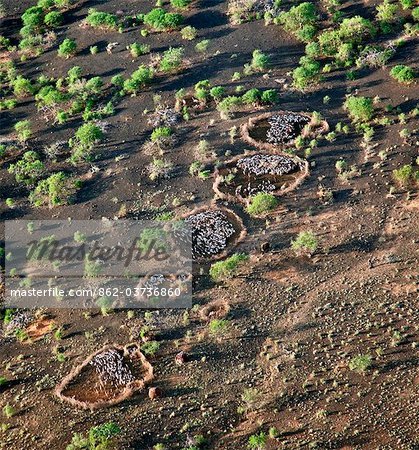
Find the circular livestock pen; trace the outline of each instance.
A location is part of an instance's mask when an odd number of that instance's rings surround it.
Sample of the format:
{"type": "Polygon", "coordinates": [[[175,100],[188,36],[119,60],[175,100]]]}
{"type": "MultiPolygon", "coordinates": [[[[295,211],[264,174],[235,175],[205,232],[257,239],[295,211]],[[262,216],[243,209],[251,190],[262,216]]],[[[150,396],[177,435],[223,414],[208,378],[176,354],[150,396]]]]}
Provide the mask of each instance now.
{"type": "Polygon", "coordinates": [[[295,156],[253,152],[245,155],[238,156],[228,161],[223,165],[217,168],[213,185],[213,190],[220,199],[248,204],[250,198],[258,193],[263,192],[278,196],[283,195],[297,187],[309,175],[309,167],[308,162],[295,156]]]}
{"type": "Polygon", "coordinates": [[[192,256],[194,260],[210,260],[219,259],[225,257],[230,249],[243,240],[246,234],[246,230],[242,221],[234,212],[228,209],[214,206],[215,207],[205,207],[196,209],[184,217],[185,222],[191,227],[192,237],[192,256]]]}
{"type": "Polygon", "coordinates": [[[55,396],[75,407],[92,410],[115,405],[129,398],[137,392],[141,391],[154,378],[152,366],[140,350],[140,345],[133,343],[123,347],[118,345],[108,345],[87,357],[84,361],[70,372],[55,389],[55,396]]]}
{"type": "Polygon", "coordinates": [[[297,138],[299,137],[312,139],[320,135],[325,133],[329,130],[329,126],[327,122],[319,119],[313,114],[302,112],[279,111],[274,113],[271,112],[262,114],[255,117],[249,118],[248,122],[241,127],[241,137],[248,143],[261,150],[265,150],[277,153],[282,150],[294,147],[297,138]]]}

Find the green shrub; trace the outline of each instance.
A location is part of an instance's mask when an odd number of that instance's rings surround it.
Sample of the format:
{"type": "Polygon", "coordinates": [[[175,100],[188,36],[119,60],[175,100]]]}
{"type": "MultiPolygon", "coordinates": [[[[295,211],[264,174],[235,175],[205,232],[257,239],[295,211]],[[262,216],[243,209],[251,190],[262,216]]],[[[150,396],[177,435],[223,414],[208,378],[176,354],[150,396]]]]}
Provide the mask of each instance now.
{"type": "Polygon", "coordinates": [[[371,355],[367,354],[361,354],[354,357],[350,360],[348,365],[349,365],[350,370],[356,371],[359,372],[364,372],[370,368],[372,364],[372,359],[371,355]]]}
{"type": "Polygon", "coordinates": [[[85,19],[87,24],[94,28],[105,30],[118,30],[118,21],[117,17],[113,14],[98,11],[94,9],[90,9],[87,18],[85,19]]]}
{"type": "Polygon", "coordinates": [[[150,180],[155,181],[164,178],[169,178],[171,173],[173,170],[173,163],[166,159],[160,159],[154,158],[152,162],[148,167],[149,175],[150,180]]]}
{"type": "Polygon", "coordinates": [[[356,16],[352,18],[347,18],[343,20],[340,26],[338,31],[340,39],[344,42],[351,42],[355,44],[359,44],[363,41],[370,38],[375,36],[377,32],[376,28],[371,22],[371,21],[360,16],[356,16]]]}
{"type": "Polygon", "coordinates": [[[70,68],[67,73],[67,79],[69,84],[72,84],[78,80],[80,80],[83,72],[81,67],[77,66],[73,66],[75,67],[70,68]]]}
{"type": "Polygon", "coordinates": [[[0,49],[8,49],[8,48],[10,45],[11,44],[10,39],[9,39],[5,37],[0,35],[0,49]]]}
{"type": "Polygon", "coordinates": [[[320,45],[318,42],[309,42],[305,47],[305,52],[307,57],[314,59],[318,58],[321,54],[321,50],[320,45]]]}
{"type": "Polygon", "coordinates": [[[160,347],[160,343],[156,341],[148,341],[141,345],[141,350],[145,355],[150,356],[154,356],[158,351],[160,347]]]}
{"type": "Polygon", "coordinates": [[[159,31],[176,29],[182,24],[183,20],[183,16],[179,14],[173,13],[168,13],[162,8],[156,8],[147,13],[144,17],[144,23],[154,29],[159,31]]]}
{"type": "Polygon", "coordinates": [[[263,432],[258,433],[260,434],[254,434],[249,437],[248,444],[248,448],[252,450],[262,450],[266,447],[267,441],[267,435],[263,432]]]}
{"type": "Polygon", "coordinates": [[[242,95],[242,99],[243,103],[248,104],[256,104],[260,102],[261,96],[261,91],[258,89],[254,88],[247,91],[247,92],[242,95]]]}
{"type": "Polygon", "coordinates": [[[62,92],[58,90],[52,86],[45,86],[39,91],[35,98],[39,106],[53,106],[58,104],[66,100],[67,96],[62,92]]]}
{"type": "Polygon", "coordinates": [[[298,253],[304,253],[313,254],[318,247],[318,239],[312,231],[303,231],[298,234],[296,239],[291,241],[291,248],[298,253]]]}
{"type": "Polygon", "coordinates": [[[124,84],[124,80],[123,76],[119,74],[120,75],[117,75],[113,76],[111,80],[111,84],[117,87],[122,88],[124,84]]]}
{"type": "Polygon", "coordinates": [[[92,123],[87,123],[79,127],[75,134],[75,139],[70,140],[69,143],[73,149],[72,153],[71,160],[73,164],[77,163],[80,161],[89,161],[91,158],[91,152],[95,144],[100,141],[103,137],[103,131],[96,125],[92,123]]]}
{"type": "Polygon", "coordinates": [[[377,13],[377,20],[385,24],[391,24],[399,21],[398,12],[399,8],[396,3],[392,3],[388,0],[385,0],[376,7],[377,13]]]}
{"type": "Polygon", "coordinates": [[[5,110],[10,110],[14,109],[17,105],[17,101],[14,99],[6,99],[8,100],[0,101],[0,111],[5,110]]]}
{"type": "Polygon", "coordinates": [[[415,6],[415,0],[399,0],[400,4],[401,5],[403,10],[409,9],[415,6]]]}
{"type": "Polygon", "coordinates": [[[153,69],[142,64],[131,76],[131,78],[125,81],[123,85],[124,91],[133,95],[135,95],[143,88],[147,85],[150,84],[154,76],[154,72],[153,69]]]}
{"type": "Polygon", "coordinates": [[[21,18],[23,23],[24,27],[28,27],[34,29],[35,29],[41,26],[43,22],[44,12],[42,7],[37,6],[33,6],[33,7],[28,8],[23,14],[21,18]]]}
{"type": "Polygon", "coordinates": [[[183,28],[182,27],[181,34],[182,39],[187,40],[194,40],[197,36],[197,30],[195,27],[191,26],[187,26],[183,28]]]}
{"type": "Polygon", "coordinates": [[[150,52],[150,46],[147,44],[142,44],[134,43],[128,46],[128,48],[132,57],[136,58],[150,52]]]}
{"type": "Polygon", "coordinates": [[[375,36],[377,30],[369,20],[359,16],[354,16],[356,17],[344,19],[337,30],[327,30],[321,33],[318,37],[321,53],[325,56],[335,56],[343,44],[350,44],[354,47],[361,44],[363,41],[375,36]]]}
{"type": "Polygon", "coordinates": [[[45,15],[44,22],[48,27],[53,28],[60,26],[63,22],[63,16],[60,12],[52,11],[45,15]]]}
{"type": "Polygon", "coordinates": [[[230,326],[230,322],[228,320],[224,319],[212,319],[209,324],[209,331],[211,335],[219,336],[226,333],[228,330],[230,326]]]}
{"type": "Polygon", "coordinates": [[[273,210],[278,206],[278,202],[277,198],[273,195],[268,193],[260,192],[250,198],[250,202],[246,209],[250,215],[255,216],[263,214],[273,210]]]}
{"type": "Polygon", "coordinates": [[[415,22],[419,22],[419,6],[415,8],[412,11],[412,18],[413,18],[415,22]]]}
{"type": "Polygon", "coordinates": [[[219,102],[224,96],[226,92],[226,90],[224,87],[220,86],[216,86],[210,89],[210,96],[217,102],[219,102]]]}
{"type": "Polygon", "coordinates": [[[372,119],[374,112],[373,101],[371,98],[363,97],[358,97],[351,95],[346,100],[344,104],[344,109],[347,110],[350,117],[354,122],[367,122],[372,119]]]}
{"type": "Polygon", "coordinates": [[[73,180],[69,178],[62,172],[57,172],[46,179],[39,182],[34,191],[32,191],[29,197],[32,204],[37,207],[45,205],[49,205],[50,208],[62,205],[69,203],[75,190],[75,184],[73,180]]]}
{"type": "Polygon", "coordinates": [[[42,8],[45,12],[45,10],[49,10],[53,8],[54,6],[54,0],[38,0],[37,5],[37,6],[42,8]]]}
{"type": "Polygon", "coordinates": [[[22,143],[26,143],[30,138],[32,135],[31,126],[31,122],[28,120],[24,120],[16,123],[14,127],[15,131],[16,131],[18,140],[22,143]]]}
{"type": "Polygon", "coordinates": [[[321,78],[320,70],[321,68],[320,63],[307,57],[302,57],[300,60],[300,66],[293,70],[293,85],[298,89],[303,90],[319,82],[321,78]]]}
{"type": "Polygon", "coordinates": [[[415,80],[416,75],[414,69],[408,66],[404,65],[396,65],[391,69],[390,74],[390,75],[400,83],[406,84],[410,84],[411,82],[415,80]]]}
{"type": "Polygon", "coordinates": [[[163,72],[172,72],[177,70],[181,67],[183,60],[184,50],[183,46],[178,48],[170,48],[164,52],[159,64],[159,70],[163,72]]]}
{"type": "Polygon", "coordinates": [[[208,39],[204,39],[196,44],[195,46],[195,50],[199,53],[204,53],[207,51],[211,41],[208,39]]]}
{"type": "Polygon", "coordinates": [[[34,88],[32,85],[30,80],[20,75],[18,75],[13,82],[13,91],[15,96],[19,98],[25,97],[30,95],[34,93],[34,88]]]}
{"type": "Polygon", "coordinates": [[[403,187],[407,187],[408,186],[414,181],[419,181],[419,171],[415,171],[412,165],[408,164],[407,164],[398,169],[393,170],[393,177],[396,182],[403,187]]]}
{"type": "Polygon", "coordinates": [[[68,9],[74,2],[75,4],[77,0],[54,0],[54,3],[57,8],[62,9],[68,9]]]}
{"type": "Polygon", "coordinates": [[[269,66],[269,57],[258,49],[257,49],[253,51],[252,55],[252,59],[250,64],[252,69],[257,71],[261,71],[266,70],[269,66]]]}
{"type": "Polygon", "coordinates": [[[60,44],[58,51],[58,55],[61,57],[68,58],[75,55],[77,49],[77,45],[75,41],[71,39],[67,38],[60,44]]]}
{"type": "Polygon", "coordinates": [[[279,101],[279,97],[278,92],[276,89],[269,89],[264,91],[263,90],[261,97],[261,102],[265,104],[274,104],[278,102],[279,101]]]}
{"type": "Polygon", "coordinates": [[[221,118],[223,119],[227,119],[231,117],[232,113],[239,109],[242,105],[242,101],[241,97],[232,96],[228,96],[218,103],[217,108],[217,109],[220,113],[221,118]]]}
{"type": "Polygon", "coordinates": [[[32,151],[28,151],[23,154],[23,158],[15,164],[11,164],[8,170],[8,172],[14,175],[17,182],[22,183],[29,185],[33,184],[44,174],[45,168],[44,164],[39,160],[39,156],[36,152],[32,151]]]}
{"type": "Polygon", "coordinates": [[[192,0],[170,0],[170,2],[173,8],[180,9],[184,9],[188,8],[192,0]]]}
{"type": "Polygon", "coordinates": [[[119,426],[112,422],[108,422],[98,426],[92,427],[86,437],[81,434],[77,433],[73,435],[71,443],[66,448],[66,450],[104,450],[109,449],[115,436],[119,434],[121,430],[119,426]]]}
{"type": "Polygon", "coordinates": [[[153,130],[151,136],[151,141],[155,143],[162,140],[162,139],[166,139],[172,135],[172,131],[170,127],[161,126],[163,127],[158,127],[153,130]]]}
{"type": "Polygon", "coordinates": [[[248,260],[248,255],[241,253],[236,253],[223,261],[219,261],[212,264],[210,268],[209,273],[211,277],[214,281],[220,281],[225,279],[230,278],[235,274],[238,268],[243,262],[248,260]]]}
{"type": "Polygon", "coordinates": [[[308,42],[313,39],[316,32],[316,24],[318,17],[314,3],[304,2],[297,6],[293,6],[288,12],[283,12],[278,17],[276,21],[283,25],[284,29],[289,32],[294,34],[298,39],[304,42],[308,42]]]}

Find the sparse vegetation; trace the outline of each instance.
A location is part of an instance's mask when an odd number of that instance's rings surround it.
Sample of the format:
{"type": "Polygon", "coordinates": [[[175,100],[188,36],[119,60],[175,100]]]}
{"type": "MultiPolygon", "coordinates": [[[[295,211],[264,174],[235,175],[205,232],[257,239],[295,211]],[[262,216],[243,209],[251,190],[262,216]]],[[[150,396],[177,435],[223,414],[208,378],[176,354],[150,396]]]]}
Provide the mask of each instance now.
{"type": "Polygon", "coordinates": [[[215,281],[221,281],[232,277],[236,272],[239,266],[244,262],[248,260],[248,256],[242,253],[237,253],[222,261],[217,262],[212,264],[209,272],[211,277],[215,281]]]}
{"type": "Polygon", "coordinates": [[[292,249],[298,253],[305,253],[311,255],[317,250],[318,246],[318,239],[312,231],[303,231],[298,234],[295,240],[291,240],[291,245],[292,249]]]}

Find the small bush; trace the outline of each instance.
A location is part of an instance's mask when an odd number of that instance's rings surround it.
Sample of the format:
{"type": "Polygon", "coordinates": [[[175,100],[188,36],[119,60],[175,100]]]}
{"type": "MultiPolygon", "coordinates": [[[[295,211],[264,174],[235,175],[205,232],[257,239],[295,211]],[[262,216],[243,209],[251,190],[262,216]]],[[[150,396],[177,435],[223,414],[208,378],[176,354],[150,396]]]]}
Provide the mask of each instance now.
{"type": "Polygon", "coordinates": [[[33,29],[35,29],[41,26],[43,22],[44,12],[42,7],[37,6],[33,6],[33,7],[28,8],[23,14],[21,18],[23,23],[24,27],[29,27],[33,29]]]}
{"type": "Polygon", "coordinates": [[[19,98],[25,97],[33,94],[34,92],[34,88],[32,85],[30,80],[19,75],[18,75],[13,82],[13,91],[15,96],[19,98]]]}
{"type": "Polygon", "coordinates": [[[261,102],[265,104],[274,104],[278,102],[279,100],[279,98],[278,91],[274,89],[270,89],[262,92],[261,98],[261,102]]]}
{"type": "Polygon", "coordinates": [[[183,46],[178,48],[170,48],[164,52],[159,64],[159,70],[163,72],[172,72],[178,70],[182,66],[183,60],[184,50],[183,46]]]}
{"type": "Polygon", "coordinates": [[[23,120],[25,121],[20,121],[15,124],[14,128],[17,134],[17,137],[20,143],[25,143],[29,140],[32,135],[31,126],[31,122],[28,120],[23,120]]]}
{"type": "Polygon", "coordinates": [[[150,46],[147,44],[142,44],[134,43],[128,46],[128,48],[132,57],[136,58],[150,52],[150,46]]]}
{"type": "Polygon", "coordinates": [[[131,78],[125,81],[123,85],[124,91],[131,94],[135,95],[143,88],[147,85],[151,83],[151,82],[154,77],[154,73],[153,69],[142,64],[131,76],[131,78]]]}
{"type": "Polygon", "coordinates": [[[58,90],[52,86],[46,86],[41,89],[35,97],[36,103],[37,101],[38,106],[49,106],[51,107],[60,103],[66,100],[67,96],[62,92],[58,90]]]}
{"type": "Polygon", "coordinates": [[[148,13],[144,17],[144,23],[157,31],[177,29],[183,22],[183,16],[179,14],[173,13],[168,13],[162,8],[155,8],[148,13]]]}
{"type": "Polygon", "coordinates": [[[346,98],[344,105],[344,109],[347,110],[349,115],[354,122],[367,122],[372,119],[374,112],[373,99],[365,97],[357,97],[352,95],[346,98]]]}
{"type": "Polygon", "coordinates": [[[415,6],[415,0],[399,0],[400,4],[404,10],[409,9],[415,6]]]}
{"type": "Polygon", "coordinates": [[[304,42],[308,42],[312,40],[316,32],[316,24],[318,17],[314,3],[304,2],[297,6],[293,6],[288,12],[284,12],[279,15],[277,19],[278,22],[283,25],[284,29],[289,32],[294,34],[298,39],[304,42]]]}
{"type": "Polygon", "coordinates": [[[318,239],[312,231],[303,231],[298,234],[296,239],[291,241],[291,248],[298,253],[304,253],[313,254],[317,250],[318,246],[318,239]]]}
{"type": "Polygon", "coordinates": [[[68,204],[75,190],[75,184],[73,180],[69,178],[62,172],[59,172],[52,175],[46,179],[39,182],[34,191],[30,194],[29,198],[32,204],[37,207],[47,205],[51,208],[57,206],[68,204]]]}
{"type": "Polygon", "coordinates": [[[77,433],[73,435],[71,443],[66,448],[66,450],[104,450],[110,448],[113,438],[121,432],[121,430],[119,426],[112,422],[108,422],[91,428],[88,433],[87,437],[77,433]]]}
{"type": "Polygon", "coordinates": [[[221,86],[216,86],[210,89],[210,96],[217,102],[219,102],[224,96],[226,92],[225,88],[221,86]]]}
{"type": "Polygon", "coordinates": [[[160,343],[156,341],[149,341],[142,344],[141,349],[141,350],[145,355],[150,356],[154,356],[158,351],[160,347],[160,343]]]}
{"type": "Polygon", "coordinates": [[[377,13],[376,18],[380,21],[382,25],[395,23],[395,22],[399,21],[398,11],[399,7],[396,3],[392,3],[388,0],[385,0],[376,7],[377,13]]]}
{"type": "Polygon", "coordinates": [[[204,53],[207,51],[211,41],[208,39],[206,39],[199,42],[195,45],[195,50],[199,53],[204,53]]]}
{"type": "Polygon", "coordinates": [[[33,151],[29,151],[24,153],[23,157],[15,164],[10,165],[8,172],[14,175],[17,182],[26,184],[31,185],[35,183],[43,174],[45,170],[44,164],[39,160],[39,155],[33,151]]]}
{"type": "Polygon", "coordinates": [[[268,193],[260,192],[250,198],[250,203],[246,209],[249,214],[253,216],[261,215],[270,211],[274,209],[278,206],[278,202],[277,198],[273,195],[268,193]]]}
{"type": "Polygon", "coordinates": [[[226,333],[227,332],[230,325],[229,321],[225,319],[214,319],[210,321],[209,326],[209,330],[211,335],[219,336],[226,333]]]}
{"type": "Polygon", "coordinates": [[[170,2],[173,8],[180,9],[187,9],[190,4],[192,0],[170,0],[170,2]]]}
{"type": "Polygon", "coordinates": [[[241,97],[232,96],[228,96],[218,103],[217,108],[217,109],[220,113],[221,118],[224,119],[229,119],[232,115],[232,113],[238,109],[242,104],[242,100],[241,97]]]}
{"type": "Polygon", "coordinates": [[[91,153],[93,149],[95,144],[100,141],[103,137],[103,131],[96,125],[92,123],[86,123],[77,130],[75,134],[75,138],[70,140],[69,143],[72,148],[72,153],[71,160],[74,165],[81,161],[87,161],[91,160],[91,153]]]}
{"type": "Polygon", "coordinates": [[[230,278],[235,274],[238,268],[243,262],[248,260],[248,256],[242,253],[236,253],[223,261],[219,261],[212,264],[210,268],[209,273],[211,277],[214,281],[219,281],[230,278]]]}
{"type": "Polygon", "coordinates": [[[372,359],[371,355],[367,354],[361,354],[354,357],[350,360],[348,365],[349,365],[350,370],[356,371],[359,372],[364,372],[370,368],[372,364],[372,359]]]}
{"type": "Polygon", "coordinates": [[[93,9],[89,10],[89,14],[86,19],[87,24],[94,28],[105,30],[118,30],[118,20],[115,15],[104,12],[97,11],[93,9]]]}
{"type": "Polygon", "coordinates": [[[321,67],[319,62],[311,59],[307,57],[302,57],[300,60],[300,66],[293,70],[293,84],[297,89],[304,90],[312,85],[316,84],[321,80],[320,69],[321,67]]]}
{"type": "Polygon", "coordinates": [[[182,27],[181,34],[182,39],[187,40],[194,40],[197,36],[197,30],[195,27],[191,26],[187,26],[183,28],[182,27]]]}
{"type": "Polygon", "coordinates": [[[152,163],[148,166],[149,176],[150,180],[155,181],[164,178],[169,178],[171,173],[173,169],[173,164],[171,161],[164,159],[158,159],[154,158],[152,163]]]}
{"type": "Polygon", "coordinates": [[[158,127],[153,130],[153,131],[151,135],[151,141],[155,143],[163,139],[165,139],[171,136],[172,135],[172,131],[170,127],[158,127]]]}
{"type": "Polygon", "coordinates": [[[254,104],[254,105],[259,103],[261,99],[261,91],[258,89],[254,88],[249,90],[245,93],[242,96],[243,103],[248,104],[254,104]]]}
{"type": "Polygon", "coordinates": [[[67,73],[67,79],[69,84],[73,84],[74,83],[82,77],[82,72],[83,74],[82,68],[78,66],[73,66],[75,67],[70,68],[67,73]]]}
{"type": "Polygon", "coordinates": [[[257,49],[253,51],[251,63],[251,68],[256,71],[261,71],[266,70],[269,66],[270,62],[269,61],[269,57],[258,49],[257,49]]]}
{"type": "Polygon", "coordinates": [[[403,187],[407,187],[414,181],[419,181],[419,171],[415,171],[412,165],[408,164],[407,164],[398,169],[393,170],[393,177],[396,182],[401,186],[403,187]]]}
{"type": "Polygon", "coordinates": [[[58,51],[58,55],[67,59],[75,55],[77,49],[77,45],[75,41],[71,39],[67,38],[60,44],[58,51]]]}
{"type": "Polygon", "coordinates": [[[60,26],[63,22],[63,16],[60,12],[52,11],[45,15],[44,22],[48,27],[53,28],[60,26]]]}
{"type": "Polygon", "coordinates": [[[400,83],[407,84],[409,84],[415,80],[416,75],[414,69],[408,66],[404,65],[396,65],[391,69],[390,74],[390,75],[400,83]]]}
{"type": "Polygon", "coordinates": [[[262,450],[266,447],[267,441],[268,436],[263,432],[262,431],[258,434],[254,434],[249,437],[248,444],[248,448],[252,450],[262,450]]]}

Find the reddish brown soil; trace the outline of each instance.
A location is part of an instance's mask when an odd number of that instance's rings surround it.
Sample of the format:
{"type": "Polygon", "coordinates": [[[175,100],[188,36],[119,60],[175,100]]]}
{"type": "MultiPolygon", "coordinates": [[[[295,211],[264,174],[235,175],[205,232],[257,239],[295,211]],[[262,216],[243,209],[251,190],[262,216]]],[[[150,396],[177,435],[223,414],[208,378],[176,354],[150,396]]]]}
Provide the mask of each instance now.
{"type": "MultiPolygon", "coordinates": [[[[235,250],[250,253],[250,260],[233,280],[215,286],[204,269],[195,279],[194,304],[201,306],[218,299],[230,302],[230,329],[221,336],[211,336],[195,308],[189,312],[166,310],[155,312],[151,328],[163,345],[152,361],[156,373],[153,385],[162,388],[163,397],[151,402],[143,393],[115,407],[91,412],[77,410],[56,400],[52,388],[77,364],[110,341],[126,345],[145,323],[142,310],[129,320],[126,311],[116,311],[105,317],[95,311],[87,318],[84,311],[50,311],[56,325],[64,329],[64,339],[58,342],[49,334],[27,346],[11,338],[0,337],[0,375],[11,381],[0,388],[0,407],[13,404],[18,414],[0,421],[11,426],[0,434],[0,450],[64,450],[74,432],[85,432],[92,426],[112,420],[124,430],[117,440],[118,450],[148,450],[161,441],[170,449],[185,448],[188,436],[203,434],[207,439],[206,449],[244,450],[250,434],[276,426],[279,438],[268,440],[267,449],[323,449],[410,450],[419,449],[418,431],[419,365],[418,346],[419,207],[417,189],[399,190],[389,197],[392,170],[417,158],[417,149],[398,136],[401,128],[417,129],[417,121],[410,118],[408,124],[379,127],[373,141],[379,145],[373,156],[366,160],[359,134],[339,135],[334,143],[322,140],[310,158],[310,176],[298,189],[281,198],[280,208],[264,220],[250,219],[239,205],[227,205],[242,217],[248,234],[235,250]],[[289,244],[300,230],[314,230],[321,244],[313,258],[295,256],[289,244]],[[356,354],[371,353],[373,367],[363,374],[349,370],[348,363],[356,354]],[[357,166],[359,174],[345,182],[336,176],[335,163],[340,157],[357,166]],[[243,406],[242,393],[251,387],[256,390],[255,399],[243,414],[237,410],[243,406]],[[325,204],[316,196],[320,184],[333,191],[335,201],[325,204]],[[183,366],[174,365],[174,357],[182,349],[191,357],[183,366]],[[55,358],[57,344],[67,357],[63,363],[55,358]],[[268,240],[271,251],[262,255],[260,245],[268,240]],[[381,162],[377,151],[387,149],[387,159],[381,162]]],[[[240,127],[255,110],[238,113],[233,120],[221,121],[212,107],[177,128],[178,144],[170,157],[177,167],[177,176],[157,184],[150,181],[145,169],[152,159],[141,150],[151,131],[142,111],[153,106],[152,96],[157,93],[172,104],[174,91],[207,78],[215,85],[282,89],[278,110],[319,111],[333,128],[338,121],[349,122],[342,107],[347,91],[381,99],[380,107],[391,104],[407,114],[414,106],[418,85],[402,87],[390,78],[387,69],[362,71],[355,81],[347,81],[343,70],[325,74],[325,81],[316,89],[303,94],[283,89],[275,80],[286,78],[304,53],[304,46],[275,26],[266,26],[260,21],[230,27],[225,12],[227,3],[216,0],[202,0],[187,13],[187,24],[198,27],[200,39],[212,39],[208,56],[199,56],[194,50],[195,42],[181,41],[178,33],[151,34],[147,39],[154,52],[184,44],[191,67],[178,75],[165,77],[137,97],[126,97],[110,119],[106,142],[100,145],[101,157],[94,164],[100,169],[80,191],[75,204],[51,210],[30,208],[25,190],[18,186],[7,170],[11,160],[3,161],[0,172],[0,196],[14,198],[18,207],[9,209],[1,202],[2,221],[14,218],[36,219],[116,217],[122,205],[153,217],[156,210],[174,210],[178,216],[210,204],[213,197],[212,179],[202,181],[187,174],[199,139],[207,139],[221,161],[241,153],[249,147],[238,139],[231,143],[227,132],[234,126],[240,127]],[[272,55],[274,66],[265,78],[256,74],[231,83],[233,73],[242,69],[256,47],[272,55]],[[182,200],[179,208],[172,207],[174,198],[182,200]],[[128,155],[127,160],[115,161],[117,155],[128,155]],[[322,102],[325,95],[332,97],[327,105],[322,102]]],[[[56,48],[17,66],[32,79],[42,74],[59,77],[75,64],[83,67],[85,75],[99,75],[107,81],[117,73],[129,74],[150,57],[131,58],[125,48],[130,42],[143,42],[138,28],[125,33],[103,33],[77,27],[91,6],[112,12],[122,10],[126,15],[151,10],[154,1],[84,1],[69,13],[59,35],[75,38],[81,51],[73,60],[57,59],[56,48]],[[113,54],[104,52],[107,42],[120,42],[113,54]],[[100,45],[99,55],[89,54],[90,45],[100,45]]],[[[33,148],[71,137],[79,122],[54,127],[39,116],[33,101],[23,99],[14,111],[0,113],[0,134],[8,136],[17,120],[29,118],[34,122],[33,148]]],[[[6,0],[1,1],[12,14],[1,21],[1,33],[15,37],[20,25],[18,15],[33,2],[6,0]]],[[[344,2],[343,11],[349,16],[371,14],[377,2],[344,2]]],[[[418,54],[412,39],[396,55],[392,63],[416,64],[418,54]]],[[[84,177],[91,168],[87,164],[77,170],[84,177]]],[[[56,171],[60,163],[48,167],[56,171]]]]}

